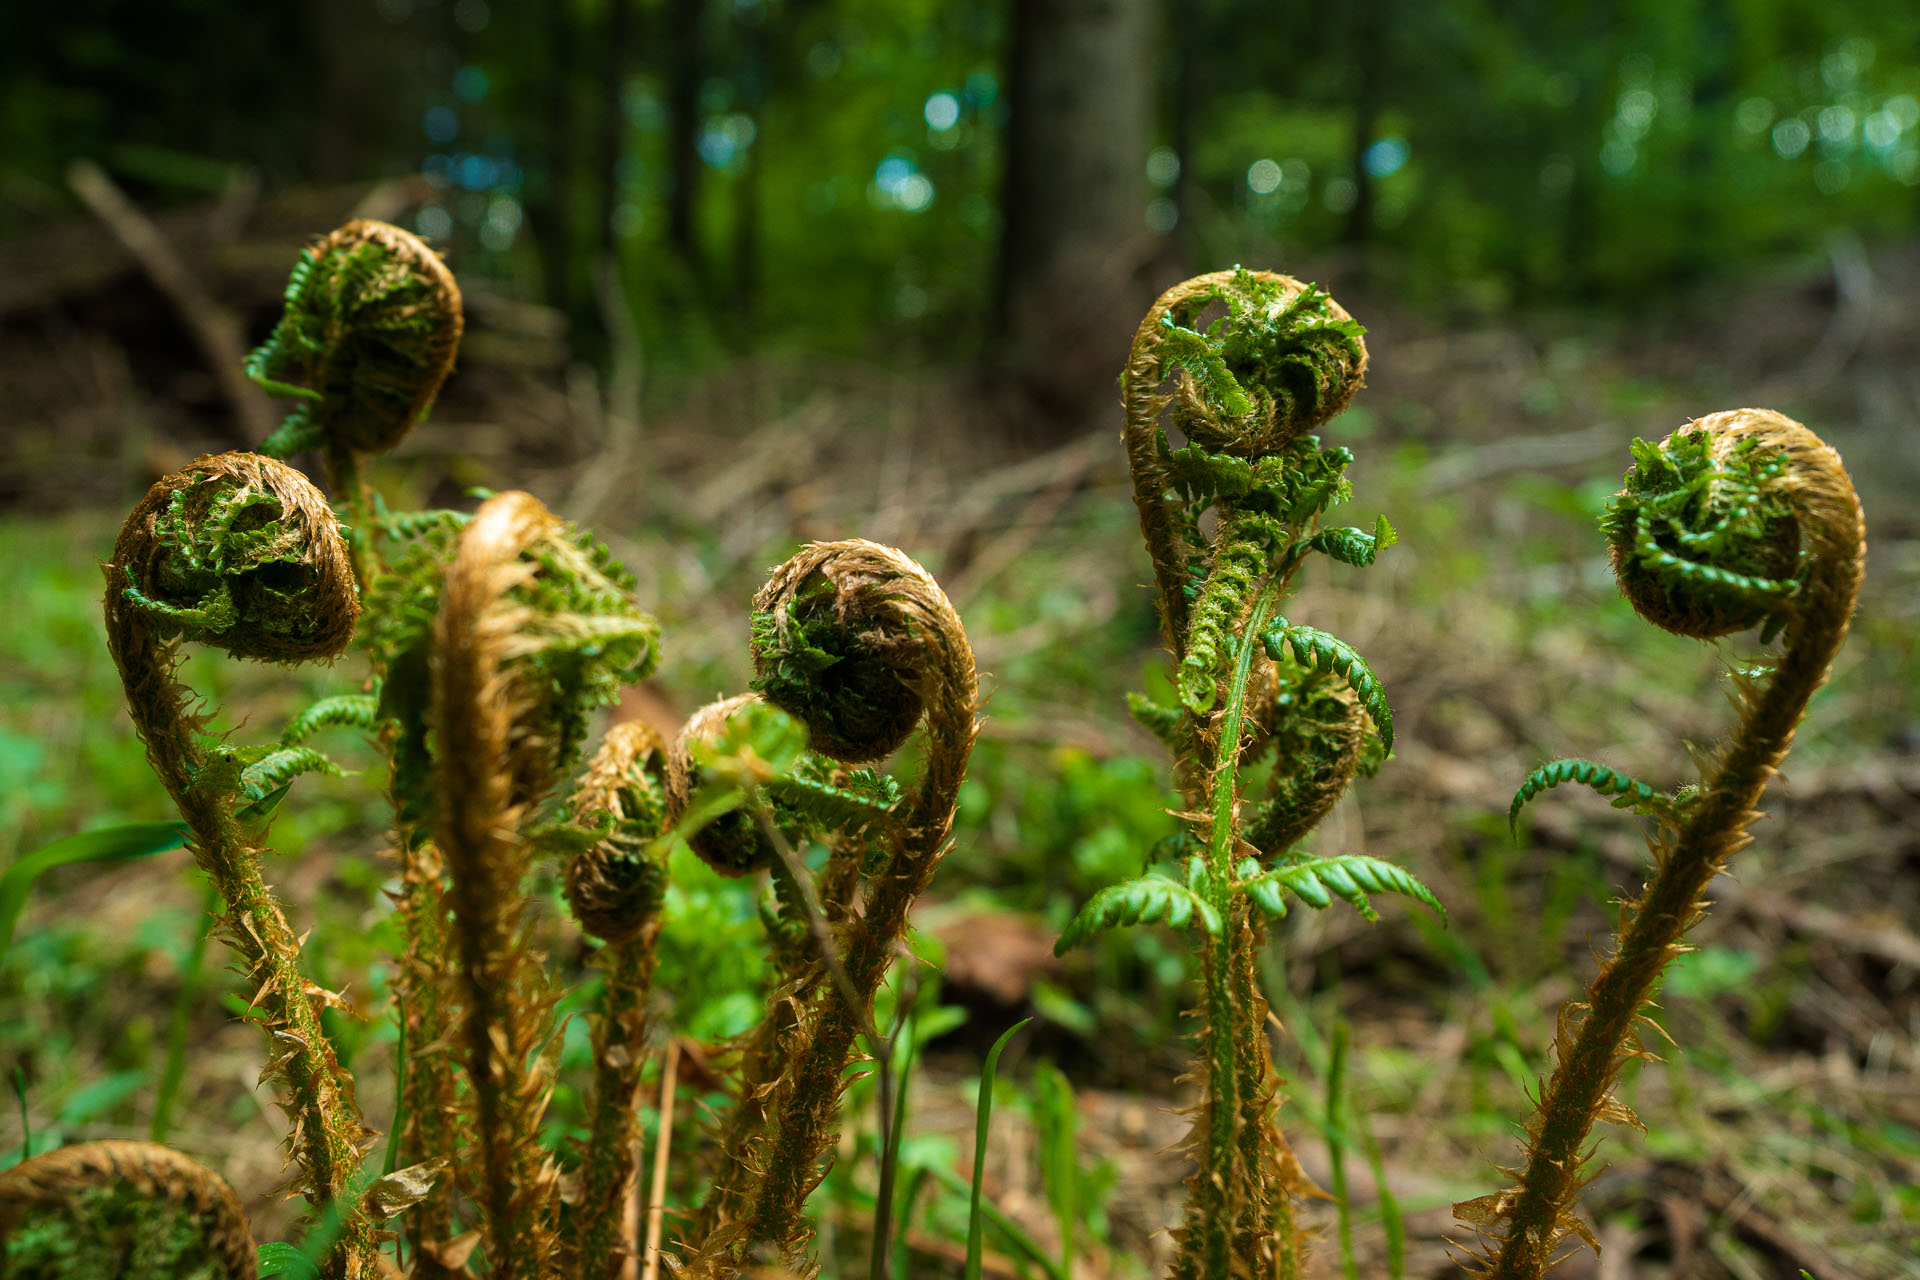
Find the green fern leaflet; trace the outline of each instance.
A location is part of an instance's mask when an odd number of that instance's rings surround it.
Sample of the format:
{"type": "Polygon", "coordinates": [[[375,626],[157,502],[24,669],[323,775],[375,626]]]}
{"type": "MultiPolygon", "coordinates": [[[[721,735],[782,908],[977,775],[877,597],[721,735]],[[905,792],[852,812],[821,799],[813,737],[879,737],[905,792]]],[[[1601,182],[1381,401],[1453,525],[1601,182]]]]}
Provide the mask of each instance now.
{"type": "Polygon", "coordinates": [[[1149,876],[1104,888],[1088,901],[1055,944],[1055,955],[1061,955],[1083,944],[1102,931],[1124,925],[1163,921],[1175,928],[1184,928],[1196,914],[1209,935],[1218,936],[1223,925],[1216,909],[1188,887],[1160,876],[1149,876]]]}
{"type": "Polygon", "coordinates": [[[1552,762],[1537,769],[1525,779],[1510,805],[1509,827],[1517,833],[1517,819],[1524,805],[1534,797],[1554,787],[1567,783],[1583,784],[1603,796],[1615,797],[1612,802],[1615,808],[1629,809],[1638,814],[1672,820],[1676,810],[1675,801],[1649,785],[1592,760],[1569,758],[1552,762]]]}
{"type": "Polygon", "coordinates": [[[1433,910],[1444,922],[1447,911],[1435,895],[1406,869],[1390,862],[1365,855],[1345,855],[1336,857],[1306,859],[1261,873],[1256,859],[1244,859],[1236,870],[1245,878],[1236,888],[1272,917],[1280,918],[1286,915],[1285,894],[1290,893],[1313,909],[1325,909],[1336,897],[1353,905],[1368,922],[1379,918],[1370,901],[1369,894],[1396,894],[1414,899],[1433,910]]]}
{"type": "Polygon", "coordinates": [[[1391,752],[1393,740],[1393,718],[1384,691],[1364,659],[1349,645],[1326,632],[1310,627],[1292,625],[1282,616],[1262,636],[1268,656],[1277,660],[1283,657],[1285,647],[1291,645],[1296,661],[1317,671],[1339,675],[1354,692],[1374,725],[1385,748],[1391,752]]]}

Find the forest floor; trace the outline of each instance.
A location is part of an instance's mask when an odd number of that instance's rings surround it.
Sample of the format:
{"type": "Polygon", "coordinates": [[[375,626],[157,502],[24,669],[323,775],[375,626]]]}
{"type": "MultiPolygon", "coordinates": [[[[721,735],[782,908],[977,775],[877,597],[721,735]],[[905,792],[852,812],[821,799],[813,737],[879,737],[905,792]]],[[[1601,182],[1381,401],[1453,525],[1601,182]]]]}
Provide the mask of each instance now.
{"type": "MultiPolygon", "coordinates": [[[[1492,1190],[1547,1054],[1558,1004],[1576,994],[1646,858],[1632,818],[1562,792],[1536,803],[1516,845],[1505,826],[1517,782],[1546,758],[1582,754],[1671,785],[1727,722],[1719,677],[1743,652],[1654,634],[1612,592],[1594,519],[1627,464],[1626,444],[1716,409],[1763,403],[1806,421],[1842,451],[1863,493],[1870,533],[1869,577],[1852,636],[1756,832],[1665,990],[1657,1021],[1678,1046],[1630,1070],[1624,1091],[1647,1131],[1608,1130],[1585,1211],[1606,1248],[1556,1274],[1674,1280],[1920,1277],[1920,507],[1919,247],[1874,257],[1866,272],[1794,272],[1677,306],[1652,332],[1573,313],[1446,326],[1349,301],[1371,328],[1372,386],[1326,436],[1354,450],[1352,524],[1387,512],[1403,538],[1372,570],[1315,569],[1286,611],[1354,644],[1387,686],[1398,729],[1397,757],[1322,824],[1315,849],[1386,856],[1413,869],[1449,907],[1445,927],[1397,904],[1371,926],[1343,909],[1296,913],[1277,930],[1268,977],[1278,1016],[1274,1053],[1293,1085],[1283,1119],[1313,1180],[1334,1186],[1325,1118],[1326,1044],[1337,1019],[1352,1028],[1347,1158],[1358,1275],[1449,1276],[1450,1203],[1492,1190]],[[1370,1150],[1405,1223],[1404,1263],[1391,1261],[1370,1150]]],[[[707,697],[746,685],[745,604],[763,572],[803,539],[861,536],[902,546],[939,576],[966,621],[986,681],[985,727],[953,852],[918,923],[946,970],[940,996],[973,1020],[930,1048],[908,1131],[968,1167],[979,1050],[1019,1016],[1040,1020],[1009,1054],[987,1167],[989,1195],[1043,1244],[1059,1240],[1027,1072],[1045,1058],[1075,1083],[1080,1141],[1079,1278],[1157,1274],[1181,1200],[1180,947],[1152,929],[1123,936],[1092,957],[1053,960],[1050,940],[1094,887],[1137,870],[1173,799],[1159,745],[1126,717],[1123,692],[1165,678],[1115,416],[1042,445],[977,374],[765,356],[636,396],[611,397],[563,367],[475,374],[393,458],[381,480],[399,500],[455,500],[466,486],[525,487],[609,538],[667,635],[665,667],[622,708],[670,728],[707,697]]],[[[79,397],[33,399],[6,430],[18,488],[0,530],[16,622],[0,643],[0,844],[25,850],[82,827],[165,814],[124,721],[97,629],[97,569],[135,484],[198,451],[186,418],[127,373],[142,362],[84,327],[37,335],[79,397]]],[[[146,1134],[153,1083],[201,906],[182,854],[127,869],[58,876],[29,908],[0,984],[0,1070],[24,1069],[33,1142],[146,1134]]],[[[263,1239],[286,1227],[278,1121],[255,1085],[261,1045],[209,996],[188,1014],[194,1052],[172,1140],[220,1167],[259,1213],[263,1239]]],[[[281,885],[304,929],[366,933],[379,908],[381,819],[349,784],[323,780],[276,827],[281,885]]],[[[273,725],[290,705],[351,676],[250,671],[196,655],[185,676],[223,707],[221,722],[273,725]]],[[[822,1199],[829,1274],[853,1274],[864,1217],[854,1179],[835,1179],[822,1199]]],[[[390,1103],[391,1037],[345,1032],[371,1118],[390,1103]]],[[[914,1227],[918,1275],[951,1268],[951,1200],[931,1195],[914,1227]]],[[[315,961],[368,998],[384,981],[372,943],[325,943],[315,961]]],[[[1319,1276],[1341,1270],[1333,1205],[1315,1202],[1319,1276]]],[[[727,1018],[668,986],[695,1040],[727,1018]]]]}

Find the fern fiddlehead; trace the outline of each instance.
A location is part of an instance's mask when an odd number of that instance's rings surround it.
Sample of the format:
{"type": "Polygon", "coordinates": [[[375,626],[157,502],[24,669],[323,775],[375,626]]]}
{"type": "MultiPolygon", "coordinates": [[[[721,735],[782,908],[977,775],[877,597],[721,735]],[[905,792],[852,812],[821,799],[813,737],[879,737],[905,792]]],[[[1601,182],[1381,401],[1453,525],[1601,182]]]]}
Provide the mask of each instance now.
{"type": "Polygon", "coordinates": [[[330,483],[349,505],[357,548],[369,549],[370,504],[360,475],[359,456],[393,448],[429,410],[455,359],[463,329],[461,295],[454,278],[436,253],[415,235],[383,222],[361,219],[340,227],[305,250],[289,277],[283,315],[266,341],[246,357],[245,372],[271,395],[297,400],[294,410],[258,451],[282,460],[310,447],[322,451],[330,483]]]}
{"type": "Polygon", "coordinates": [[[154,1280],[255,1280],[255,1248],[246,1216],[231,1186],[216,1173],[174,1149],[148,1142],[105,1140],[67,1146],[26,1160],[0,1174],[0,1273],[58,1280],[87,1280],[109,1276],[136,1276],[154,1280]]]}
{"type": "MultiPolygon", "coordinates": [[[[1337,895],[1364,905],[1362,858],[1323,859],[1325,877],[1304,869],[1290,847],[1328,812],[1356,773],[1371,772],[1391,750],[1391,716],[1378,684],[1359,655],[1329,635],[1272,616],[1308,553],[1365,566],[1394,538],[1383,517],[1374,530],[1320,528],[1322,511],[1348,496],[1346,449],[1323,448],[1312,432],[1347,405],[1361,384],[1367,361],[1362,328],[1323,291],[1284,276],[1236,269],[1198,277],[1163,294],[1141,324],[1122,378],[1124,436],[1142,529],[1155,572],[1161,616],[1176,666],[1176,706],[1131,697],[1132,712],[1172,749],[1191,831],[1184,884],[1154,875],[1097,893],[1059,941],[1062,951],[1119,922],[1163,918],[1195,933],[1202,974],[1200,1049],[1205,1090],[1190,1139],[1196,1165],[1173,1275],[1185,1278],[1298,1276],[1301,1262],[1291,1203],[1308,1186],[1274,1122],[1280,1083],[1266,1048],[1266,1007],[1254,974],[1266,916],[1284,913],[1282,884],[1300,900],[1323,906],[1337,895]],[[1274,760],[1265,799],[1242,803],[1241,771],[1270,756],[1274,760]]],[[[1381,891],[1412,892],[1418,884],[1403,872],[1366,881],[1381,891]]]]}
{"type": "MultiPolygon", "coordinates": [[[[259,988],[249,1007],[272,1041],[267,1075],[279,1082],[294,1120],[293,1155],[301,1171],[296,1185],[316,1208],[340,1197],[371,1136],[361,1123],[352,1083],[321,1028],[318,1011],[338,998],[308,982],[299,971],[299,944],[278,901],[263,883],[258,835],[240,815],[248,753],[206,743],[186,689],[174,681],[178,641],[194,640],[258,661],[293,662],[333,657],[349,643],[360,606],[343,538],[324,499],[302,475],[283,464],[251,454],[231,453],[202,458],[154,485],[129,516],[106,567],[105,617],[109,648],[121,676],[130,713],[151,763],[193,834],[188,846],[225,903],[224,933],[259,988]]],[[[342,1236],[326,1265],[328,1277],[370,1275],[375,1264],[373,1228],[358,1207],[344,1210],[342,1236]]]]}
{"type": "Polygon", "coordinates": [[[430,723],[435,737],[436,843],[447,862],[464,1001],[467,1050],[485,1181],[482,1189],[492,1273],[513,1280],[547,1280],[558,1254],[558,1173],[539,1143],[540,1121],[551,1086],[535,1056],[550,1023],[552,1000],[528,935],[522,884],[533,812],[580,748],[589,712],[649,670],[657,654],[655,625],[633,608],[602,550],[578,537],[530,495],[509,491],[488,500],[462,530],[434,612],[430,723]]]}
{"type": "Polygon", "coordinates": [[[666,802],[660,777],[662,744],[654,730],[640,722],[625,722],[610,729],[570,801],[574,822],[605,827],[603,835],[569,862],[565,884],[567,900],[580,927],[603,942],[599,961],[606,971],[606,989],[592,1028],[595,1070],[589,1135],[570,1245],[574,1274],[620,1280],[628,1257],[623,1246],[626,1211],[637,1173],[638,1103],[647,1032],[647,999],[656,963],[654,944],[667,882],[666,861],[656,842],[665,824],[666,802]]]}
{"type": "Polygon", "coordinates": [[[1654,870],[1638,898],[1626,906],[1613,951],[1578,1003],[1563,1009],[1555,1042],[1556,1067],[1527,1126],[1528,1146],[1512,1187],[1455,1207],[1483,1235],[1482,1271],[1501,1280],[1536,1280],[1569,1242],[1594,1240],[1574,1212],[1592,1125],[1599,1119],[1637,1123],[1612,1091],[1623,1063],[1645,1052],[1635,1042],[1635,1025],[1661,975],[1704,910],[1705,889],[1730,856],[1750,842],[1759,799],[1783,760],[1812,694],[1823,684],[1847,632],[1864,569],[1864,523],[1857,496],[1838,455],[1805,427],[1772,411],[1744,408],[1699,418],[1658,445],[1635,441],[1633,469],[1602,522],[1622,591],[1644,618],[1677,634],[1707,639],[1757,626],[1784,639],[1770,680],[1737,679],[1738,724],[1705,765],[1698,785],[1669,798],[1591,761],[1565,761],[1530,776],[1514,804],[1560,781],[1583,781],[1648,816],[1654,870]]]}
{"type": "Polygon", "coordinates": [[[955,611],[930,574],[898,550],[861,540],[813,544],[778,568],[753,602],[752,638],[759,696],[806,725],[815,752],[840,768],[809,772],[804,765],[769,790],[776,814],[838,830],[828,868],[824,909],[846,987],[829,978],[823,956],[809,955],[772,995],[762,1034],[749,1044],[740,1100],[722,1143],[728,1160],[695,1225],[689,1268],[696,1275],[734,1275],[762,1244],[802,1267],[808,1234],[800,1206],[823,1175],[855,1036],[871,1022],[873,998],[905,931],[907,913],[944,855],[976,728],[977,684],[971,648],[955,611]],[[922,723],[927,742],[921,775],[904,797],[878,774],[845,768],[889,756],[922,723]],[[853,912],[851,894],[861,892],[865,910],[853,912]]]}

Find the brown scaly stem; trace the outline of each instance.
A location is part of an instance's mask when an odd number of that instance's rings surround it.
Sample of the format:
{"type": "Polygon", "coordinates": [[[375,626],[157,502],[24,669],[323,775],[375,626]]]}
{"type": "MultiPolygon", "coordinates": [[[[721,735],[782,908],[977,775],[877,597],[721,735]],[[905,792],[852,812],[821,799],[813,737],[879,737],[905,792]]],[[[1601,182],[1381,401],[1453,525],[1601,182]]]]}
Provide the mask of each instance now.
{"type": "Polygon", "coordinates": [[[507,664],[522,647],[518,633],[531,610],[514,605],[506,595],[536,571],[521,555],[538,541],[558,537],[561,523],[529,495],[511,491],[487,500],[464,531],[446,578],[434,631],[432,721],[438,744],[434,769],[439,797],[436,842],[447,860],[464,997],[467,1051],[485,1179],[482,1196],[491,1273],[503,1280],[547,1280],[553,1273],[559,1212],[557,1171],[539,1144],[540,1122],[551,1086],[530,1061],[546,1030],[551,1003],[543,974],[530,949],[521,879],[526,853],[520,837],[532,804],[550,779],[541,777],[542,744],[516,731],[528,705],[507,664]]]}
{"type": "MultiPolygon", "coordinates": [[[[344,544],[325,500],[297,471],[255,454],[232,453],[202,458],[156,484],[130,515],[108,564],[105,612],[109,648],[121,675],[132,718],[154,768],[193,834],[188,847],[224,900],[224,939],[241,956],[257,989],[249,1005],[273,1042],[268,1074],[280,1082],[293,1124],[290,1146],[301,1170],[298,1187],[316,1209],[340,1197],[372,1137],[362,1125],[351,1081],[320,1026],[319,1008],[338,999],[305,979],[298,969],[299,943],[261,873],[262,848],[237,818],[242,766],[228,753],[210,754],[202,740],[203,720],[188,708],[189,691],[175,681],[176,637],[195,639],[256,660],[291,662],[334,656],[349,641],[359,608],[344,544]]],[[[376,1267],[375,1229],[357,1204],[343,1213],[340,1242],[323,1263],[325,1276],[358,1280],[376,1267]]]]}
{"type": "Polygon", "coordinates": [[[575,823],[611,822],[608,835],[569,864],[566,887],[572,909],[583,928],[605,943],[597,961],[607,972],[601,1007],[593,1015],[594,1082],[591,1095],[591,1126],[569,1238],[570,1275],[621,1280],[635,1249],[626,1236],[627,1211],[637,1181],[640,1129],[638,1108],[648,1031],[647,1002],[656,965],[655,947],[667,870],[649,845],[664,823],[664,790],[654,777],[662,751],[658,735],[642,722],[625,722],[611,729],[572,798],[575,823]]]}
{"type": "Polygon", "coordinates": [[[1786,642],[1771,680],[1762,688],[1742,687],[1740,723],[1705,768],[1697,795],[1673,804],[1652,841],[1657,867],[1638,900],[1628,905],[1613,953],[1577,1004],[1563,1011],[1556,1041],[1557,1065],[1529,1125],[1530,1147],[1514,1188],[1456,1207],[1456,1215],[1490,1235],[1482,1268],[1501,1280],[1536,1280],[1573,1236],[1593,1242],[1571,1207],[1582,1184],[1589,1132],[1595,1119],[1633,1120],[1611,1093],[1623,1062],[1640,1055],[1633,1031],[1659,978],[1704,910],[1703,892],[1731,855],[1747,844],[1763,791],[1780,766],[1813,693],[1823,684],[1848,628],[1864,568],[1864,524],[1856,495],[1837,454],[1803,426],[1769,411],[1748,409],[1715,414],[1689,425],[1661,446],[1662,464],[1636,444],[1642,483],[1632,474],[1608,521],[1623,585],[1641,613],[1669,630],[1703,636],[1742,630],[1770,616],[1784,622],[1786,642]],[[1642,527],[1671,533],[1648,519],[1702,522],[1726,519],[1734,508],[1748,536],[1720,538],[1723,563],[1703,562],[1714,574],[1660,560],[1674,551],[1634,536],[1642,527]],[[1677,454],[1701,447],[1701,474],[1676,473],[1692,487],[1669,496],[1661,491],[1658,473],[1677,454]]]}
{"type": "MultiPolygon", "coordinates": [[[[777,941],[769,950],[776,972],[764,1017],[730,1049],[731,1100],[723,1119],[706,1144],[719,1158],[712,1188],[682,1235],[689,1241],[714,1242],[736,1233],[757,1182],[753,1151],[767,1121],[766,1100],[797,1051],[801,1017],[810,991],[823,979],[816,949],[803,938],[777,941]]],[[[774,875],[777,890],[791,900],[790,885],[753,813],[736,808],[688,837],[689,848],[719,874],[736,877],[767,869],[774,875]]],[[[671,811],[677,820],[685,814],[700,784],[701,771],[695,752],[720,740],[734,719],[765,705],[759,693],[748,693],[715,701],[691,714],[668,754],[666,785],[671,811]]],[[[857,883],[858,853],[852,858],[857,883]]]]}
{"type": "Polygon", "coordinates": [[[91,1230],[129,1231],[122,1210],[111,1224],[89,1220],[89,1199],[121,1192],[177,1211],[186,1219],[177,1226],[191,1238],[173,1242],[190,1247],[214,1270],[194,1272],[227,1280],[254,1280],[257,1270],[255,1247],[246,1216],[232,1187],[220,1176],[177,1150],[148,1142],[104,1140],[68,1146],[26,1160],[0,1173],[0,1264],[10,1257],[17,1267],[23,1260],[9,1250],[9,1238],[34,1218],[48,1214],[63,1218],[66,1231],[84,1238],[70,1241],[69,1248],[86,1249],[91,1230]]]}
{"type": "Polygon", "coordinates": [[[467,1185],[463,1157],[469,1137],[461,1120],[452,1040],[457,1019],[450,955],[450,930],[442,859],[433,845],[416,834],[403,832],[397,914],[404,944],[396,960],[395,986],[408,1051],[401,1096],[405,1112],[399,1163],[405,1167],[438,1158],[451,1159],[453,1167],[400,1221],[406,1238],[411,1242],[411,1280],[445,1280],[461,1273],[441,1263],[439,1252],[453,1237],[455,1187],[467,1185]]]}
{"type": "Polygon", "coordinates": [[[1234,961],[1230,993],[1236,1024],[1235,1066],[1241,1115],[1239,1124],[1240,1162],[1260,1194],[1248,1198],[1238,1229],[1237,1250],[1265,1262],[1264,1270],[1282,1280],[1299,1280],[1304,1255],[1294,1219],[1293,1200],[1308,1189],[1306,1178],[1276,1120],[1282,1083],[1273,1065],[1266,1030],[1270,1009],[1259,983],[1255,959],[1266,941],[1264,924],[1243,900],[1236,902],[1229,925],[1234,961]]]}

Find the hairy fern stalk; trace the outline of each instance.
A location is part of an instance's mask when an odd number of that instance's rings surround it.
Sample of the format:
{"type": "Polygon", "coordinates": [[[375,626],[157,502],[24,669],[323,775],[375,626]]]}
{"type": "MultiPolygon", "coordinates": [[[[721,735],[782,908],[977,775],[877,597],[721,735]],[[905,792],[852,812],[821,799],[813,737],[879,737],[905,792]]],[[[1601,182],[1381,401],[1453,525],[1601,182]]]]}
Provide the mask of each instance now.
{"type": "Polygon", "coordinates": [[[1560,760],[1527,777],[1512,803],[1511,820],[1532,797],[1562,783],[1584,783],[1646,819],[1653,869],[1639,896],[1627,904],[1610,954],[1580,1000],[1562,1009],[1554,1044],[1556,1066],[1527,1125],[1527,1148],[1508,1188],[1455,1206],[1456,1216],[1480,1234],[1475,1270],[1502,1280],[1535,1280],[1578,1243],[1599,1247],[1573,1205],[1588,1177],[1589,1137],[1595,1121],[1640,1124],[1613,1090],[1626,1061],[1653,1056],[1638,1040],[1637,1027],[1660,978],[1705,910],[1707,884],[1749,840],[1761,796],[1783,761],[1812,694],[1823,684],[1847,632],[1864,571],[1865,529],[1858,498],[1837,454],[1807,428],[1770,410],[1742,409],[1708,415],[1656,444],[1633,441],[1633,467],[1602,521],[1620,590],[1647,621],[1678,635],[1708,640],[1758,627],[1763,642],[1779,637],[1780,649],[1765,673],[1741,672],[1733,676],[1737,723],[1721,745],[1705,757],[1699,781],[1668,794],[1591,760],[1560,760]]]}
{"type": "Polygon", "coordinates": [[[1267,1049],[1267,1008],[1253,964],[1270,919],[1284,916],[1289,898],[1317,908],[1342,898],[1372,918],[1371,894],[1400,892],[1438,909],[1439,902],[1404,869],[1365,855],[1311,856],[1297,847],[1358,774],[1372,774],[1392,751],[1393,724],[1385,694],[1363,658],[1342,640],[1277,613],[1299,568],[1313,554],[1364,567],[1395,540],[1384,516],[1370,529],[1322,526],[1323,514],[1349,497],[1347,449],[1323,447],[1313,432],[1347,405],[1361,384],[1367,361],[1361,325],[1318,288],[1277,274],[1237,269],[1198,277],[1165,293],[1142,321],[1123,375],[1124,439],[1175,673],[1175,703],[1130,697],[1133,711],[1173,752],[1185,819],[1177,875],[1153,875],[1100,890],[1071,924],[1056,949],[1063,952],[1116,925],[1160,920],[1194,937],[1201,976],[1199,1081],[1205,1086],[1189,1145],[1195,1165],[1173,1274],[1183,1280],[1301,1276],[1304,1248],[1294,1221],[1295,1203],[1310,1187],[1275,1122],[1281,1088],[1267,1049]],[[1244,775],[1271,757],[1269,781],[1258,797],[1242,790],[1244,775]]]}
{"type": "Polygon", "coordinates": [[[773,573],[749,621],[757,689],[698,712],[670,745],[637,724],[616,724],[594,744],[597,713],[657,665],[659,628],[630,598],[634,580],[601,543],[519,491],[494,494],[473,511],[389,512],[367,484],[365,458],[394,445],[426,411],[453,362],[461,328],[458,289],[434,252],[399,228],[359,221],[318,241],[295,268],[283,320],[246,370],[295,409],[259,452],[204,457],[155,485],[130,516],[106,568],[106,627],[133,721],[223,904],[218,930],[239,956],[289,1126],[295,1188],[311,1206],[306,1246],[255,1246],[231,1188],[186,1155],[146,1143],[93,1143],[46,1153],[0,1175],[0,1264],[51,1276],[244,1277],[317,1271],[328,1280],[631,1277],[644,1072],[659,1027],[650,997],[671,849],[684,842],[722,874],[768,880],[765,937],[777,977],[763,1019],[733,1051],[737,1095],[685,1160],[705,1162],[712,1190],[663,1259],[682,1274],[732,1278],[771,1258],[801,1274],[815,1270],[803,1207],[835,1149],[842,1091],[913,904],[944,856],[977,722],[973,656],[956,613],[931,576],[899,550],[857,540],[808,546],[773,573]],[[382,1159],[319,1014],[344,1002],[302,975],[301,943],[262,871],[270,822],[302,775],[342,772],[322,747],[340,729],[367,733],[386,759],[401,948],[393,981],[400,1038],[393,1133],[382,1159]],[[243,747],[215,737],[173,672],[187,640],[262,662],[331,660],[355,644],[368,660],[366,680],[307,706],[273,743],[243,747]],[[566,901],[605,979],[587,1014],[594,1050],[589,1134],[575,1147],[551,1149],[542,1122],[556,1079],[561,977],[546,959],[555,930],[539,913],[530,880],[548,860],[563,869],[566,901]],[[318,454],[352,524],[344,529],[318,488],[280,457],[318,454]],[[896,778],[887,761],[917,735],[918,774],[896,778]]]}

